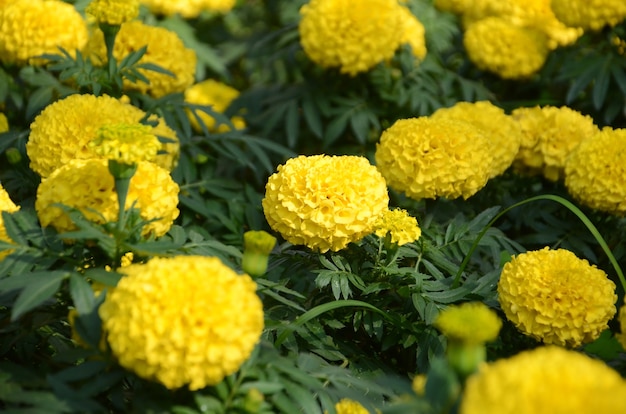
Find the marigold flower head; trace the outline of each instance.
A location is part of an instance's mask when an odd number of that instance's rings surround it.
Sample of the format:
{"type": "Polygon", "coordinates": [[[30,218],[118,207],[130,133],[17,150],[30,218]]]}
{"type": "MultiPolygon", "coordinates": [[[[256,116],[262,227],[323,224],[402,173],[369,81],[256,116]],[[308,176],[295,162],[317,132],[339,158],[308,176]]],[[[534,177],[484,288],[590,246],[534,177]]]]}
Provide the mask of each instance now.
{"type": "Polygon", "coordinates": [[[470,123],[481,129],[490,142],[493,159],[492,170],[490,174],[490,178],[500,175],[510,167],[518,152],[522,138],[522,133],[519,124],[509,116],[505,114],[504,110],[486,101],[472,102],[459,102],[449,108],[443,108],[439,109],[432,114],[430,118],[437,119],[455,119],[465,121],[470,123]]]}
{"type": "MultiPolygon", "coordinates": [[[[146,115],[142,110],[112,97],[74,94],[55,102],[46,107],[34,120],[26,147],[32,169],[44,178],[51,174],[55,169],[66,164],[73,159],[101,158],[89,144],[97,135],[97,131],[105,125],[120,124],[137,124],[146,115]]],[[[165,124],[164,120],[152,115],[148,121],[156,121],[158,125],[151,127],[153,135],[165,137],[170,141],[163,144],[160,148],[163,153],[157,155],[152,161],[169,170],[175,167],[178,157],[180,147],[176,133],[165,124]]]]}
{"type": "MultiPolygon", "coordinates": [[[[231,103],[239,96],[239,91],[227,85],[212,79],[208,79],[195,84],[186,89],[184,93],[185,102],[192,104],[211,106],[214,112],[222,113],[226,111],[231,103]]],[[[221,124],[216,128],[216,120],[206,112],[196,111],[194,116],[189,109],[188,116],[192,126],[198,132],[203,130],[195,116],[200,118],[210,132],[226,132],[231,128],[227,125],[221,124]]],[[[236,129],[244,129],[246,125],[242,117],[235,116],[230,119],[236,129]]]]}
{"type": "Polygon", "coordinates": [[[266,187],[266,192],[262,203],[265,216],[270,226],[288,241],[295,245],[304,245],[312,249],[322,252],[339,250],[371,233],[378,218],[388,207],[389,199],[385,180],[374,166],[364,157],[314,155],[289,159],[285,164],[278,167],[278,171],[269,177],[266,187]]]}
{"type": "Polygon", "coordinates": [[[483,365],[478,373],[468,379],[460,407],[460,414],[534,414],[538,413],[567,414],[619,413],[626,412],[626,383],[617,372],[601,361],[575,351],[568,350],[555,346],[547,346],[520,353],[510,358],[483,365]]]}
{"type": "Polygon", "coordinates": [[[97,22],[112,25],[120,25],[125,22],[135,19],[139,13],[139,0],[92,0],[87,7],[85,11],[88,14],[94,16],[97,22]]]}
{"type": "Polygon", "coordinates": [[[216,258],[200,256],[176,256],[169,258],[154,258],[145,264],[135,264],[119,270],[126,275],[106,298],[99,311],[111,350],[121,365],[145,379],[158,381],[169,389],[175,389],[186,386],[192,391],[221,382],[224,377],[236,372],[250,355],[261,335],[264,325],[263,306],[256,292],[256,285],[248,275],[239,275],[216,258]]]}
{"type": "Polygon", "coordinates": [[[531,251],[517,255],[503,268],[497,290],[500,304],[507,318],[523,333],[547,344],[575,347],[596,340],[602,331],[608,327],[608,322],[616,312],[615,303],[617,299],[615,292],[615,285],[604,272],[584,259],[580,259],[571,252],[563,249],[551,250],[546,247],[541,250],[531,251]]]}
{"type": "Polygon", "coordinates": [[[470,24],[464,34],[463,43],[470,59],[478,68],[491,72],[505,79],[521,79],[530,77],[541,69],[544,64],[549,52],[547,37],[542,33],[534,29],[512,25],[504,19],[496,17],[489,17],[470,24]]]}
{"type": "Polygon", "coordinates": [[[410,216],[406,210],[400,209],[386,209],[379,217],[374,227],[374,231],[377,236],[382,238],[390,233],[391,241],[399,246],[416,241],[421,235],[421,230],[415,217],[410,216]]]}
{"type": "Polygon", "coordinates": [[[397,28],[403,26],[403,7],[395,0],[361,0],[357,2],[349,0],[312,0],[301,8],[302,19],[299,24],[299,30],[302,47],[309,58],[322,67],[338,67],[341,73],[352,75],[369,70],[379,63],[390,59],[401,44],[404,33],[397,28]]]}
{"type": "Polygon", "coordinates": [[[390,187],[403,192],[408,196],[415,199],[445,197],[451,199],[462,197],[466,199],[484,187],[492,170],[493,159],[491,154],[489,141],[477,127],[463,121],[422,118],[400,119],[383,132],[375,154],[376,164],[390,187]]]}
{"type": "Polygon", "coordinates": [[[626,3],[622,0],[551,0],[551,6],[557,18],[568,26],[575,27],[579,27],[585,30],[598,31],[607,26],[615,26],[626,19],[626,3]]]}
{"type": "Polygon", "coordinates": [[[335,410],[337,414],[369,414],[369,411],[362,405],[358,402],[350,399],[344,398],[335,404],[335,410]]]}
{"type": "Polygon", "coordinates": [[[98,155],[106,159],[113,160],[125,164],[135,164],[141,161],[149,161],[155,159],[160,148],[161,144],[158,139],[153,133],[151,126],[140,124],[113,124],[109,125],[104,125],[96,131],[96,138],[88,144],[94,151],[98,155]]]}
{"type": "Polygon", "coordinates": [[[202,11],[208,11],[222,13],[227,13],[235,6],[236,0],[141,0],[141,3],[147,6],[152,13],[170,16],[174,14],[179,14],[183,17],[189,19],[198,17],[202,11]]]}
{"type": "Polygon", "coordinates": [[[453,305],[448,307],[439,314],[434,324],[445,336],[451,339],[469,343],[482,343],[495,340],[499,333],[502,323],[496,312],[480,302],[469,302],[459,305],[453,305]]]}
{"type": "Polygon", "coordinates": [[[82,50],[87,43],[88,35],[87,25],[84,19],[72,5],[59,0],[14,0],[0,7],[0,60],[6,64],[27,65],[42,65],[47,61],[36,57],[45,54],[60,54],[59,46],[72,54],[77,50],[82,50]]]}
{"type": "MultiPolygon", "coordinates": [[[[0,241],[11,243],[13,242],[8,235],[5,228],[3,218],[1,213],[5,211],[11,213],[19,210],[19,206],[15,205],[11,199],[9,195],[4,188],[0,184],[0,241]]],[[[9,254],[10,254],[12,250],[5,250],[0,252],[0,261],[9,254]]]]}
{"type": "Polygon", "coordinates": [[[408,44],[411,48],[413,55],[419,59],[424,59],[427,53],[425,33],[425,29],[423,25],[411,11],[406,7],[400,7],[400,13],[402,17],[403,33],[401,40],[401,44],[408,44]]]}
{"type": "Polygon", "coordinates": [[[626,173],[626,129],[613,129],[607,127],[582,141],[570,154],[565,165],[565,184],[570,194],[582,204],[598,210],[621,216],[626,215],[626,184],[624,180],[626,173]]]}
{"type": "MultiPolygon", "coordinates": [[[[60,203],[80,210],[89,220],[101,224],[118,220],[118,204],[114,178],[110,175],[106,160],[98,159],[90,160],[74,160],[56,170],[38,186],[35,207],[42,226],[52,226],[60,233],[76,230],[75,226],[70,219],[55,203],[60,203]]],[[[140,211],[141,218],[147,221],[154,220],[144,226],[142,234],[146,236],[152,235],[156,237],[162,236],[169,230],[179,213],[177,206],[179,187],[173,180],[168,171],[150,162],[140,162],[136,172],[131,179],[125,207],[129,209],[134,204],[140,211]]]]}

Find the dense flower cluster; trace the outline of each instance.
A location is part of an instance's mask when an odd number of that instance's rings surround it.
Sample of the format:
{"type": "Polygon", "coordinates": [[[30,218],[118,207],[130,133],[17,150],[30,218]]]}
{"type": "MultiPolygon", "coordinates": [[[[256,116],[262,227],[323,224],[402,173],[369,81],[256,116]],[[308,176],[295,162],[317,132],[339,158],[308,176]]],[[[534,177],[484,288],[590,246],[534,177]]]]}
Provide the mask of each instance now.
{"type": "MultiPolygon", "coordinates": [[[[118,219],[118,203],[114,180],[109,172],[106,160],[92,159],[90,160],[74,160],[56,170],[38,186],[35,206],[42,226],[52,226],[60,233],[75,230],[75,226],[70,219],[55,203],[60,203],[80,210],[89,220],[99,223],[111,222],[118,219]]],[[[150,162],[141,162],[131,180],[125,208],[127,209],[134,205],[139,209],[141,218],[147,221],[154,220],[144,226],[142,235],[160,237],[169,230],[179,213],[177,206],[179,187],[173,180],[168,171],[150,162]]]]}
{"type": "Polygon", "coordinates": [[[496,339],[502,326],[502,322],[495,311],[494,311],[481,302],[468,302],[463,304],[454,306],[450,306],[441,312],[435,321],[435,325],[444,335],[450,339],[456,340],[467,343],[482,343],[494,340],[496,339]]]}
{"type": "Polygon", "coordinates": [[[144,4],[155,14],[170,15],[179,14],[185,18],[197,18],[201,12],[206,11],[225,13],[229,11],[235,6],[236,0],[151,0],[139,0],[144,4]]]}
{"type": "Polygon", "coordinates": [[[358,402],[353,400],[347,399],[344,398],[338,402],[335,406],[335,410],[337,414],[369,414],[369,411],[362,405],[358,402]]]}
{"type": "Polygon", "coordinates": [[[451,199],[461,197],[468,198],[484,187],[491,173],[493,160],[489,141],[479,129],[467,122],[452,120],[433,119],[426,117],[397,120],[392,126],[384,131],[377,146],[375,157],[377,166],[391,187],[415,199],[445,197],[451,199]]]}
{"type": "Polygon", "coordinates": [[[510,167],[518,152],[522,137],[520,126],[500,108],[486,101],[472,102],[459,102],[449,108],[443,108],[439,109],[432,114],[430,118],[437,119],[455,119],[468,122],[476,126],[482,130],[491,143],[493,162],[490,179],[503,173],[510,167]]]}
{"type": "Polygon", "coordinates": [[[626,175],[626,129],[612,129],[607,127],[583,140],[572,152],[568,158],[565,167],[565,184],[570,194],[581,203],[595,209],[621,216],[626,215],[626,183],[624,179],[626,175]]]}
{"type": "Polygon", "coordinates": [[[596,134],[599,131],[592,118],[568,107],[563,107],[543,106],[545,107],[517,108],[512,112],[512,116],[519,124],[523,133],[520,149],[514,163],[515,168],[520,172],[533,173],[541,172],[549,180],[556,181],[563,177],[564,169],[567,158],[574,149],[586,138],[596,134]]]}
{"type": "Polygon", "coordinates": [[[299,30],[302,47],[310,59],[323,67],[338,67],[342,73],[353,75],[370,69],[379,63],[390,59],[401,44],[407,42],[412,46],[414,54],[419,57],[426,52],[420,35],[421,25],[414,16],[411,20],[407,14],[408,10],[399,4],[397,0],[361,0],[357,2],[346,0],[312,0],[301,8],[302,19],[299,25],[299,30]]]}
{"type": "Polygon", "coordinates": [[[389,234],[391,239],[391,243],[395,243],[399,246],[416,241],[421,235],[421,230],[415,217],[410,216],[406,210],[400,209],[388,209],[383,212],[378,219],[374,227],[374,231],[377,236],[383,238],[389,234]]]}
{"type": "Polygon", "coordinates": [[[88,39],[87,25],[84,19],[72,5],[59,0],[13,0],[0,8],[0,60],[6,64],[24,65],[28,64],[41,65],[46,61],[36,57],[45,54],[60,54],[59,46],[72,54],[77,50],[83,49],[88,39]]]}
{"type": "Polygon", "coordinates": [[[119,270],[126,275],[106,298],[99,311],[110,348],[122,366],[133,371],[142,378],[158,381],[171,390],[186,386],[192,391],[221,382],[224,377],[236,372],[244,361],[248,358],[259,339],[264,325],[263,306],[256,292],[256,284],[246,275],[239,275],[216,258],[200,256],[177,256],[170,258],[154,258],[145,264],[135,264],[119,270]]]}
{"type": "Polygon", "coordinates": [[[139,13],[139,0],[92,0],[87,7],[85,11],[88,14],[94,16],[97,22],[112,25],[118,25],[136,18],[139,13]]]}
{"type": "MultiPolygon", "coordinates": [[[[232,101],[239,96],[239,91],[227,85],[212,79],[208,79],[195,84],[185,90],[184,94],[185,102],[190,104],[211,106],[212,110],[218,113],[222,113],[227,110],[232,101]]],[[[195,130],[202,131],[202,127],[198,121],[197,116],[201,120],[210,132],[227,132],[230,128],[227,124],[221,124],[216,127],[216,122],[215,118],[206,112],[197,110],[192,112],[188,110],[190,123],[195,130]]],[[[246,125],[242,117],[238,116],[231,117],[232,125],[237,129],[244,129],[246,125]]]]}
{"type": "MultiPolygon", "coordinates": [[[[101,158],[88,144],[96,138],[97,132],[102,126],[114,124],[137,124],[146,115],[142,110],[119,100],[108,96],[81,95],[75,94],[55,102],[46,107],[34,120],[26,147],[32,169],[43,177],[47,177],[57,168],[66,164],[72,159],[80,159],[101,158]]],[[[163,120],[154,116],[149,119],[159,123],[151,129],[154,135],[164,137],[173,142],[168,142],[162,145],[161,150],[165,152],[156,156],[152,161],[169,170],[173,169],[177,162],[179,151],[179,143],[175,132],[167,126],[163,120]]]]}
{"type": "MultiPolygon", "coordinates": [[[[2,216],[1,212],[7,212],[11,213],[19,210],[19,206],[15,205],[11,199],[9,195],[4,188],[0,184],[0,241],[7,242],[11,243],[12,241],[7,234],[6,230],[2,216]]],[[[0,251],[0,260],[1,260],[12,251],[9,250],[0,251]]]]}
{"type": "Polygon", "coordinates": [[[385,180],[374,166],[364,157],[352,156],[335,156],[317,155],[291,158],[268,179],[265,196],[262,203],[265,216],[270,226],[292,244],[305,246],[322,252],[339,250],[371,233],[378,218],[388,207],[389,199],[385,180]]]}
{"type": "Polygon", "coordinates": [[[615,292],[615,285],[603,271],[592,265],[586,260],[577,258],[572,252],[562,249],[553,250],[545,249],[519,254],[504,266],[498,286],[499,302],[506,316],[521,332],[545,343],[573,347],[595,340],[608,326],[608,322],[616,312],[615,304],[617,299],[615,292]]]}
{"type": "Polygon", "coordinates": [[[551,5],[558,19],[569,26],[576,27],[580,27],[586,30],[598,31],[607,26],[614,26],[626,19],[626,3],[622,0],[551,0],[551,5]]]}
{"type": "Polygon", "coordinates": [[[138,124],[113,124],[100,127],[96,132],[96,138],[88,144],[96,154],[106,159],[113,160],[125,164],[135,164],[141,161],[147,161],[154,160],[161,145],[157,137],[153,134],[152,127],[148,125],[138,124]]]}

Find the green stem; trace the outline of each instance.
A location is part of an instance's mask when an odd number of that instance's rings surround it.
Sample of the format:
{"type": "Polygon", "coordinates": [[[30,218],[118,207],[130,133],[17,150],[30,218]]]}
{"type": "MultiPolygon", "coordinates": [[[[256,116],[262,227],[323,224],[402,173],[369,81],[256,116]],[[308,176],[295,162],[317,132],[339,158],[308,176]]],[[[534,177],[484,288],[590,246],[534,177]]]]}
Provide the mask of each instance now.
{"type": "Polygon", "coordinates": [[[542,200],[548,200],[557,202],[567,208],[576,215],[592,234],[607,256],[615,271],[623,288],[626,292],[626,279],[622,270],[619,264],[612,253],[608,245],[596,227],[591,221],[579,208],[569,201],[559,196],[551,195],[540,195],[519,202],[505,209],[494,217],[481,231],[472,245],[468,253],[463,260],[452,284],[452,288],[459,287],[461,276],[478,244],[488,230],[498,219],[511,210],[515,208],[531,202],[542,200]]]}

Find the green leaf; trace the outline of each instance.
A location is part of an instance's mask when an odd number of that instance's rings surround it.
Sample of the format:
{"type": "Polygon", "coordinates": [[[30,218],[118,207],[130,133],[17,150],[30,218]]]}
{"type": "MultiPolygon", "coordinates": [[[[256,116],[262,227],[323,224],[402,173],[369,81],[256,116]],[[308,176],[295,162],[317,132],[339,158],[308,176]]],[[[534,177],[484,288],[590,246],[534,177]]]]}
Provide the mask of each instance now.
{"type": "Polygon", "coordinates": [[[302,102],[302,109],[305,121],[313,134],[318,138],[322,138],[323,134],[323,127],[321,118],[318,110],[315,105],[313,98],[307,96],[302,102]]]}
{"type": "Polygon", "coordinates": [[[122,277],[122,274],[107,270],[99,268],[95,268],[91,269],[87,269],[84,276],[95,281],[103,284],[107,286],[117,286],[117,284],[122,277]]]}
{"type": "Polygon", "coordinates": [[[74,306],[79,314],[87,314],[93,309],[95,302],[94,292],[91,286],[81,275],[74,273],[70,274],[70,294],[73,300],[74,306]]]}
{"type": "Polygon", "coordinates": [[[46,278],[40,278],[39,282],[31,284],[25,287],[17,298],[12,310],[11,317],[11,322],[16,320],[25,313],[35,308],[54,296],[58,291],[62,281],[68,276],[68,272],[49,272],[46,278]]]}
{"type": "Polygon", "coordinates": [[[285,123],[285,127],[287,138],[288,147],[293,148],[297,145],[299,134],[299,125],[300,121],[299,110],[297,101],[292,101],[288,108],[286,112],[285,123]]]}

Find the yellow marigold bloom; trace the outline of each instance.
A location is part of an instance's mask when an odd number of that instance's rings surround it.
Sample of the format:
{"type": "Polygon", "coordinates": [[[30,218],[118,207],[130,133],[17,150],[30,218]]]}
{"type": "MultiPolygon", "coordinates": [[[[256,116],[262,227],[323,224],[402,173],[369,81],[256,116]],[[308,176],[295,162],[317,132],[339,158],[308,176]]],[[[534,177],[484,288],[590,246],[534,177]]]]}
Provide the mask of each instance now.
{"type": "Polygon", "coordinates": [[[94,16],[97,22],[112,25],[120,25],[125,22],[135,19],[139,13],[139,0],[92,0],[87,7],[85,11],[88,14],[94,16]]]}
{"type": "MultiPolygon", "coordinates": [[[[88,143],[96,138],[98,130],[105,125],[118,124],[137,124],[146,115],[143,111],[129,104],[122,103],[120,100],[107,96],[82,95],[76,94],[55,102],[45,108],[34,120],[26,147],[32,169],[44,178],[51,174],[55,169],[66,164],[72,159],[80,159],[101,158],[88,143]]],[[[165,124],[164,120],[155,116],[150,116],[149,121],[158,121],[157,125],[152,128],[152,134],[174,141],[163,144],[160,149],[165,152],[156,156],[152,161],[169,170],[175,167],[178,157],[180,147],[176,133],[165,124]]]]}
{"type": "Polygon", "coordinates": [[[626,215],[626,184],[624,180],[626,160],[626,129],[612,129],[607,127],[595,134],[583,140],[570,154],[565,166],[565,184],[570,194],[581,203],[592,208],[620,216],[626,215]]]}
{"type": "Polygon", "coordinates": [[[423,25],[409,9],[401,6],[400,11],[404,28],[401,40],[401,44],[409,44],[411,47],[413,55],[419,59],[424,59],[427,53],[425,34],[425,29],[423,25]]]}
{"type": "Polygon", "coordinates": [[[449,306],[439,314],[434,324],[446,337],[464,342],[475,343],[482,343],[494,340],[496,339],[502,326],[502,322],[498,316],[497,313],[481,302],[468,302],[460,305],[449,306]]]}
{"type": "Polygon", "coordinates": [[[490,142],[493,159],[492,170],[490,174],[490,178],[500,175],[510,167],[518,152],[522,138],[522,133],[519,124],[509,116],[505,114],[504,110],[494,105],[487,101],[473,102],[459,102],[449,108],[443,108],[439,109],[432,114],[430,118],[437,119],[455,119],[468,122],[481,129],[490,142]]]}
{"type": "Polygon", "coordinates": [[[104,158],[109,160],[113,160],[125,164],[136,164],[142,161],[149,161],[155,159],[158,151],[162,147],[158,139],[153,133],[153,129],[150,125],[136,124],[112,124],[100,127],[96,132],[96,138],[87,145],[93,149],[95,153],[104,158]]]}
{"type": "Polygon", "coordinates": [[[119,270],[126,275],[106,298],[99,311],[111,350],[121,365],[143,378],[157,381],[171,390],[186,386],[192,391],[219,383],[227,376],[237,371],[241,365],[250,355],[261,335],[264,325],[263,306],[256,292],[256,284],[246,275],[239,275],[216,258],[199,256],[177,256],[169,258],[155,258],[144,264],[136,264],[119,270]]]}
{"type": "MultiPolygon", "coordinates": [[[[1,212],[5,211],[11,213],[19,210],[19,206],[15,205],[11,199],[9,195],[4,188],[0,184],[0,241],[11,243],[13,243],[9,237],[6,231],[3,220],[1,212]]],[[[9,254],[10,254],[12,250],[5,250],[0,252],[0,261],[9,254]]]]}
{"type": "Polygon", "coordinates": [[[626,382],[618,373],[603,362],[581,353],[554,346],[547,346],[520,353],[510,358],[483,365],[478,373],[468,379],[460,408],[460,414],[536,414],[540,413],[567,414],[626,413],[626,382]]]}
{"type": "Polygon", "coordinates": [[[564,23],[569,26],[582,28],[586,30],[598,31],[607,26],[615,26],[626,19],[626,3],[622,0],[552,0],[551,5],[557,18],[564,23]]]}
{"type": "Polygon", "coordinates": [[[415,199],[445,197],[451,199],[462,197],[466,199],[484,187],[492,170],[493,159],[491,153],[489,141],[478,128],[466,122],[451,120],[437,120],[426,117],[397,120],[392,126],[383,132],[375,153],[376,163],[389,186],[415,199]]]}
{"type": "Polygon", "coordinates": [[[551,250],[547,248],[519,254],[504,266],[498,286],[499,302],[506,316],[521,332],[545,343],[572,347],[591,342],[599,337],[600,333],[608,327],[608,322],[616,312],[615,303],[617,299],[615,292],[615,285],[602,270],[564,249],[551,250]]]}
{"type": "Polygon", "coordinates": [[[141,3],[147,6],[152,13],[166,15],[180,14],[183,18],[197,18],[201,12],[206,11],[225,13],[229,11],[235,6],[236,0],[141,0],[141,3]]]}
{"type": "Polygon", "coordinates": [[[5,114],[4,113],[0,113],[0,133],[3,133],[9,131],[9,125],[8,120],[5,114]]]}
{"type": "Polygon", "coordinates": [[[368,410],[362,405],[358,402],[353,400],[347,399],[342,399],[335,405],[335,409],[337,414],[370,414],[368,410]]]}
{"type": "Polygon", "coordinates": [[[464,34],[464,45],[470,59],[478,68],[491,72],[505,79],[520,79],[529,77],[539,71],[544,64],[549,52],[547,37],[542,33],[534,29],[515,26],[504,19],[491,17],[471,23],[464,34]]]}
{"type": "Polygon", "coordinates": [[[88,36],[87,24],[81,15],[75,9],[73,5],[57,0],[13,0],[0,8],[0,60],[7,64],[28,65],[26,64],[39,65],[45,64],[45,60],[35,57],[45,54],[60,54],[59,46],[71,53],[83,49],[87,42],[88,36]]]}
{"type": "Polygon", "coordinates": [[[302,19],[299,24],[299,30],[302,47],[309,58],[322,67],[338,67],[341,73],[345,73],[353,76],[361,72],[366,72],[379,63],[391,58],[402,42],[404,33],[397,28],[403,26],[403,7],[395,0],[312,0],[301,8],[302,19]]]}
{"type": "MultiPolygon", "coordinates": [[[[118,218],[118,200],[113,177],[109,173],[106,160],[92,159],[90,160],[74,160],[56,170],[47,178],[43,180],[38,189],[35,207],[42,226],[52,226],[60,233],[75,230],[75,226],[64,212],[52,204],[59,203],[81,210],[88,219],[97,223],[113,222],[118,218]]],[[[141,162],[131,180],[125,208],[129,209],[134,204],[140,211],[140,215],[145,221],[154,220],[143,228],[142,234],[146,236],[152,235],[158,238],[169,230],[179,213],[177,206],[179,187],[173,180],[168,171],[150,162],[141,162]]]]}
{"type": "Polygon", "coordinates": [[[409,215],[407,211],[402,209],[397,209],[389,210],[390,209],[384,211],[379,217],[374,227],[376,236],[383,238],[389,233],[391,237],[391,242],[396,244],[399,246],[416,241],[421,235],[421,230],[418,225],[416,218],[409,215]]]}
{"type": "Polygon", "coordinates": [[[270,226],[288,241],[295,245],[304,245],[312,249],[322,252],[339,250],[371,233],[378,218],[388,207],[389,198],[385,181],[378,171],[366,158],[357,156],[335,156],[317,155],[291,158],[268,179],[265,196],[262,203],[265,216],[270,226]]]}
{"type": "MultiPolygon", "coordinates": [[[[227,109],[234,99],[239,96],[239,91],[227,85],[212,79],[207,79],[192,86],[186,89],[184,93],[185,102],[192,104],[210,106],[215,112],[222,113],[227,109]]],[[[212,116],[205,112],[199,111],[194,112],[202,121],[210,132],[226,132],[230,129],[227,125],[221,124],[216,128],[216,121],[212,116]]],[[[191,125],[196,131],[201,132],[202,128],[193,113],[188,110],[188,115],[191,125]]],[[[236,129],[244,129],[246,125],[242,117],[235,116],[230,119],[236,129]]]]}
{"type": "Polygon", "coordinates": [[[618,318],[620,326],[620,333],[615,335],[615,336],[625,350],[626,350],[626,300],[625,298],[625,302],[620,308],[619,314],[618,318]]]}
{"type": "Polygon", "coordinates": [[[595,135],[599,130],[590,117],[567,107],[544,106],[540,108],[519,108],[513,111],[511,116],[519,122],[525,136],[522,141],[520,151],[514,164],[518,171],[533,173],[540,172],[549,180],[556,181],[563,177],[565,164],[568,156],[585,138],[595,135]]]}

